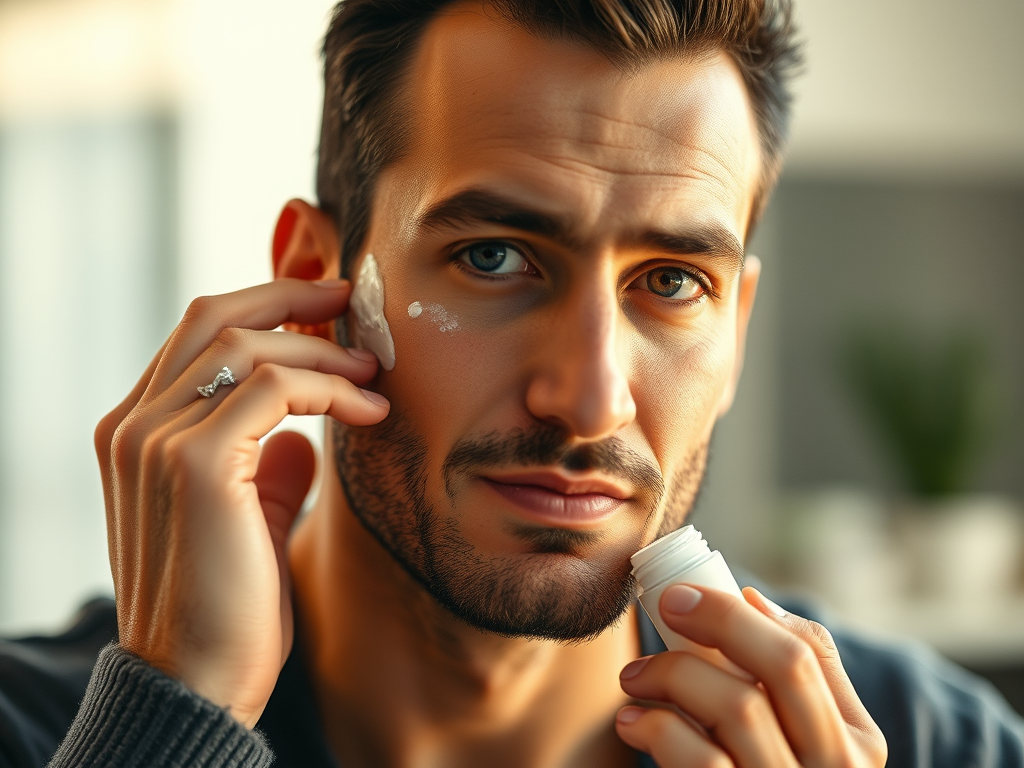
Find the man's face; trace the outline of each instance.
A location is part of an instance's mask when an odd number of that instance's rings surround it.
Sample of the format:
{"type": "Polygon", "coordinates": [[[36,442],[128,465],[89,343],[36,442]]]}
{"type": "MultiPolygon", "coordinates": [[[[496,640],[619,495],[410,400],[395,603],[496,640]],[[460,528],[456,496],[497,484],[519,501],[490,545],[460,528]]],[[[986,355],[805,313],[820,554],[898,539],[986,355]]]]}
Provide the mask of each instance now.
{"type": "Polygon", "coordinates": [[[411,114],[408,152],[383,172],[376,186],[365,253],[374,253],[383,276],[386,313],[394,340],[396,367],[379,375],[378,390],[392,402],[392,413],[379,427],[337,429],[337,465],[352,509],[394,556],[450,610],[481,629],[571,640],[596,634],[620,616],[632,598],[628,556],[660,535],[681,525],[699,487],[713,424],[730,402],[757,274],[742,273],[742,249],[760,170],[756,125],[739,72],[726,55],[656,61],[626,74],[590,48],[537,38],[472,6],[455,6],[431,23],[413,60],[406,91],[411,114]]]}

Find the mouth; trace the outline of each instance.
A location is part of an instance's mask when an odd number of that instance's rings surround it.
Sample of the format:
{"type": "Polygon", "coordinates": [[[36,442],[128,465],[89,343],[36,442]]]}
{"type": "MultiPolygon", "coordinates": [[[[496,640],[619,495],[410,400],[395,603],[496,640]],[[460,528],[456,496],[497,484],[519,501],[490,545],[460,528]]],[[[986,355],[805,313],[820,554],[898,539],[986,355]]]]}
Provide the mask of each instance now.
{"type": "Polygon", "coordinates": [[[594,527],[609,518],[631,498],[629,491],[620,485],[597,477],[570,478],[556,472],[544,471],[524,472],[478,476],[483,483],[511,505],[519,515],[538,523],[563,527],[594,527]]]}

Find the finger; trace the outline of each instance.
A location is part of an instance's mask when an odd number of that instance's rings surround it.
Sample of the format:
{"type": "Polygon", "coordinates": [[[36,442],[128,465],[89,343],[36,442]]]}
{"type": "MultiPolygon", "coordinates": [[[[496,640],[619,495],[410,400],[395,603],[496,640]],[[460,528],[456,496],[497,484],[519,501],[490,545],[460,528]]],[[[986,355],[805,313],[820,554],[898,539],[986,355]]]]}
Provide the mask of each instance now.
{"type": "Polygon", "coordinates": [[[166,342],[153,357],[142,375],[126,398],[99,421],[94,432],[94,447],[100,467],[101,480],[107,518],[108,544],[108,556],[112,565],[119,560],[122,550],[122,533],[112,516],[117,506],[114,497],[114,463],[113,459],[114,437],[117,430],[137,404],[145,391],[166,347],[166,342]]]}
{"type": "Polygon", "coordinates": [[[164,352],[166,345],[166,341],[151,360],[144,372],[126,398],[100,420],[94,432],[94,446],[101,465],[105,490],[107,490],[108,475],[110,467],[110,449],[114,433],[118,427],[137,404],[143,395],[164,352]]]}
{"type": "Polygon", "coordinates": [[[264,443],[254,481],[275,548],[282,554],[293,523],[299,512],[312,483],[316,466],[315,454],[308,440],[301,434],[289,431],[283,431],[274,435],[264,443]]]}
{"type": "Polygon", "coordinates": [[[879,748],[884,749],[884,737],[860,699],[842,663],[841,657],[830,632],[822,625],[787,611],[766,597],[753,587],[747,587],[742,591],[747,601],[770,619],[775,621],[805,641],[816,654],[827,684],[832,693],[842,718],[853,727],[862,733],[879,748]]]}
{"type": "Polygon", "coordinates": [[[738,765],[748,768],[797,768],[797,762],[782,731],[767,695],[755,684],[742,680],[694,654],[682,652],[667,652],[634,661],[622,670],[620,680],[623,690],[634,698],[667,702],[675,705],[707,730],[715,742],[719,743],[738,765]]]}
{"type": "Polygon", "coordinates": [[[355,426],[364,426],[377,423],[387,415],[390,405],[383,396],[360,389],[345,378],[302,369],[296,369],[268,363],[260,366],[228,395],[217,409],[197,427],[211,437],[210,443],[231,450],[241,441],[261,439],[287,415],[328,415],[344,423],[355,426]]]}
{"type": "Polygon", "coordinates": [[[664,622],[673,630],[699,644],[717,648],[728,658],[763,684],[790,745],[799,760],[817,764],[829,764],[847,749],[849,734],[815,653],[807,642],[747,603],[719,590],[676,584],[664,591],[659,606],[664,622]]]}
{"type": "Polygon", "coordinates": [[[684,768],[688,766],[713,766],[717,768],[729,768],[735,764],[727,754],[674,712],[662,709],[627,706],[619,711],[616,721],[616,730],[620,738],[629,746],[650,755],[660,768],[684,768]]]}
{"type": "Polygon", "coordinates": [[[344,377],[359,385],[370,381],[377,372],[377,358],[373,353],[357,349],[347,349],[325,339],[288,332],[260,331],[231,327],[220,331],[214,341],[158,399],[159,409],[173,411],[191,404],[199,398],[197,387],[208,385],[223,367],[228,367],[237,381],[245,381],[260,364],[272,363],[291,368],[301,368],[344,377]]]}
{"type": "Polygon", "coordinates": [[[285,633],[282,646],[283,661],[291,650],[293,626],[290,613],[291,582],[287,559],[287,542],[292,527],[313,481],[316,465],[315,453],[308,440],[297,432],[283,431],[274,435],[264,443],[254,481],[274,548],[281,580],[281,625],[285,633]]]}
{"type": "Polygon", "coordinates": [[[230,327],[271,330],[289,321],[305,324],[315,324],[335,318],[346,310],[351,286],[347,281],[324,281],[317,283],[295,279],[281,279],[270,283],[255,286],[224,295],[197,298],[191,304],[169,340],[166,351],[153,376],[150,386],[158,393],[168,388],[199,355],[210,346],[222,329],[230,327]]]}

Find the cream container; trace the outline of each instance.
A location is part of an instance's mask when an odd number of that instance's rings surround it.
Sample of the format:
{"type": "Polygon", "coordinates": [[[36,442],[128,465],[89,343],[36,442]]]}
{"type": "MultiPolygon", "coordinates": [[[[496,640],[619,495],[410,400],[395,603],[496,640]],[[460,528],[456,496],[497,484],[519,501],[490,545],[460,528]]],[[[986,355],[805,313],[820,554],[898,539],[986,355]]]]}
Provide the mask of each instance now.
{"type": "Polygon", "coordinates": [[[695,652],[726,667],[733,667],[719,652],[702,647],[669,629],[662,619],[659,609],[660,596],[669,586],[682,583],[711,588],[729,593],[740,599],[744,599],[737,583],[720,552],[711,550],[699,531],[690,524],[655,541],[631,556],[632,573],[640,587],[639,600],[669,650],[695,652]]]}

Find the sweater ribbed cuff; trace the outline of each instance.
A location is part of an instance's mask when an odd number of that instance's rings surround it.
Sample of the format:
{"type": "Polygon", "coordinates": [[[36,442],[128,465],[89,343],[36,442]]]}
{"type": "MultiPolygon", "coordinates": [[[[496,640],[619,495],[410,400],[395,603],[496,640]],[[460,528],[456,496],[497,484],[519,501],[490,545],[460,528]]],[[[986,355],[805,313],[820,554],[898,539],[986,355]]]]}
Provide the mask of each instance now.
{"type": "Polygon", "coordinates": [[[252,768],[264,768],[273,764],[274,754],[258,732],[248,730],[223,709],[116,645],[109,645],[101,651],[79,711],[67,735],[49,763],[49,768],[252,768]]]}

